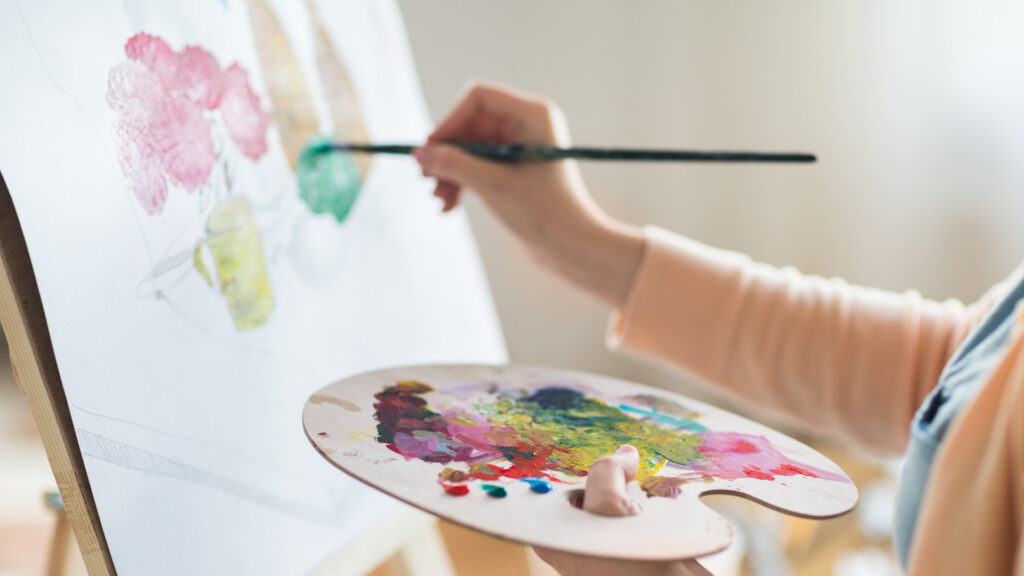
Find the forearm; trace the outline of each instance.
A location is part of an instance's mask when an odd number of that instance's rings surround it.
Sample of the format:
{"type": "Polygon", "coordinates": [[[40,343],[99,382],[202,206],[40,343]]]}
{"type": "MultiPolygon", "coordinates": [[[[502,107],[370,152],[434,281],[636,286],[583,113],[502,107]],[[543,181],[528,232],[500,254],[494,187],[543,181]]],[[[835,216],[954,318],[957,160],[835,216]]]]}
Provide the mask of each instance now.
{"type": "Polygon", "coordinates": [[[743,255],[712,248],[656,229],[647,229],[644,252],[633,285],[610,336],[611,345],[666,361],[687,370],[706,382],[722,385],[750,404],[783,412],[817,428],[829,429],[880,449],[895,451],[902,449],[909,420],[924,395],[932,387],[949,355],[980,315],[982,307],[966,308],[955,302],[939,303],[924,300],[914,293],[897,294],[848,286],[845,282],[801,275],[794,269],[780,269],[753,262],[743,255]]]}
{"type": "Polygon", "coordinates": [[[538,262],[578,288],[614,309],[619,309],[624,306],[644,249],[643,231],[639,227],[615,221],[600,213],[574,226],[545,231],[544,251],[534,254],[538,262]]]}

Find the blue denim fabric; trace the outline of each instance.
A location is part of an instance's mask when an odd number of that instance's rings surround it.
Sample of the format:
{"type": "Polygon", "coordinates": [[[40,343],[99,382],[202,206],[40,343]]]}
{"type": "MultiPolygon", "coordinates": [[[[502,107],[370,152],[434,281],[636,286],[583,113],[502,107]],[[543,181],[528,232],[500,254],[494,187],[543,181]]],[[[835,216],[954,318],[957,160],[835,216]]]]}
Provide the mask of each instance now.
{"type": "Polygon", "coordinates": [[[955,353],[944,369],[936,386],[919,408],[912,421],[911,434],[899,487],[894,522],[894,544],[900,562],[905,571],[923,495],[925,491],[936,453],[946,433],[958,414],[970,403],[1003,356],[1014,325],[1014,310],[1018,302],[1024,298],[1024,280],[1021,280],[1000,303],[993,308],[955,353]]]}

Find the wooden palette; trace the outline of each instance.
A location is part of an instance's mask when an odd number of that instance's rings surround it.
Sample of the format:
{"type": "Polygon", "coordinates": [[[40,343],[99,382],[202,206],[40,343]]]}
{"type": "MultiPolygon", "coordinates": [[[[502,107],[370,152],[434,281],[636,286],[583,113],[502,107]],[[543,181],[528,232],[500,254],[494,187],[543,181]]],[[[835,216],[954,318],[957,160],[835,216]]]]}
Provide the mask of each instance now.
{"type": "Polygon", "coordinates": [[[585,373],[523,365],[440,365],[396,368],[353,376],[319,390],[306,404],[303,416],[305,432],[318,451],[344,472],[407,503],[445,519],[505,539],[584,555],[637,560],[665,560],[697,557],[719,551],[730,544],[733,532],[726,520],[699,501],[701,494],[726,493],[747,497],[779,511],[804,517],[827,518],[843,514],[854,508],[859,494],[853,483],[834,463],[805,445],[771,429],[712,406],[648,386],[585,373]],[[637,481],[629,484],[630,493],[644,508],[640,515],[622,518],[601,517],[584,511],[570,504],[584,486],[586,469],[600,455],[613,452],[621,443],[632,443],[642,454],[637,481]]]}

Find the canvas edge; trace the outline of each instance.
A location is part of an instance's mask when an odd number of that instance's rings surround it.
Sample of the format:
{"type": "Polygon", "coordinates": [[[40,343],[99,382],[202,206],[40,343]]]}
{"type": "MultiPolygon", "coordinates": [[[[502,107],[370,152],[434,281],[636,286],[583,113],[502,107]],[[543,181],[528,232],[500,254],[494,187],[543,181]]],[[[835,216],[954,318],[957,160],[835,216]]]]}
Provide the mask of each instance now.
{"type": "Polygon", "coordinates": [[[53,349],[43,306],[27,246],[12,197],[0,172],[0,323],[9,342],[11,361],[16,381],[29,404],[87,570],[90,576],[115,576],[116,572],[99,516],[78,442],[53,349]]]}

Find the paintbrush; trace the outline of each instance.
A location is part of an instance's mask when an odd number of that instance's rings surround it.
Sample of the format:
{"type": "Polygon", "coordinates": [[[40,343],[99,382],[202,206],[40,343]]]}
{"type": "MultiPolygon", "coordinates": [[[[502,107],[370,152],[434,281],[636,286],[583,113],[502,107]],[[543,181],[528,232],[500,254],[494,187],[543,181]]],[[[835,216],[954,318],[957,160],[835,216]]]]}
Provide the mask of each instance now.
{"type": "MultiPolygon", "coordinates": [[[[690,162],[797,163],[814,163],[817,156],[807,153],[784,153],[737,151],[710,151],[581,147],[563,148],[537,145],[470,142],[444,142],[459,147],[472,154],[489,160],[507,163],[525,163],[572,159],[617,161],[690,162]]],[[[305,151],[309,154],[320,154],[335,151],[346,152],[409,155],[420,146],[405,144],[382,144],[350,143],[327,140],[322,140],[310,144],[305,151]]]]}

